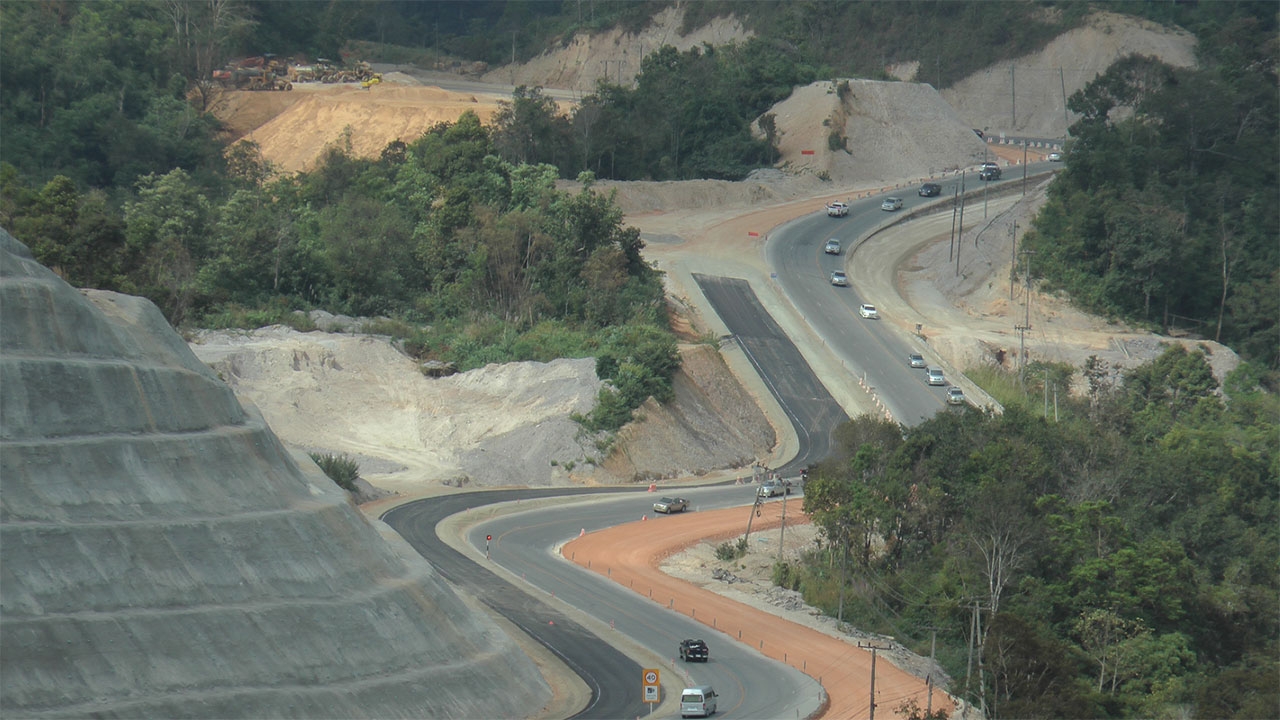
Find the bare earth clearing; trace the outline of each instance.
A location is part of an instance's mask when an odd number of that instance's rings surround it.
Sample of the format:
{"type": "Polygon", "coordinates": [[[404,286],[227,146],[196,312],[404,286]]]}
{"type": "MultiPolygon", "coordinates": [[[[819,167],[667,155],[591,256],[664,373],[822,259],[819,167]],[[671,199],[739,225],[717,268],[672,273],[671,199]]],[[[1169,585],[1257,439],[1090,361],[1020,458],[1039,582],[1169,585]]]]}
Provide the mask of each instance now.
{"type": "MultiPolygon", "coordinates": [[[[449,378],[429,379],[383,339],[347,333],[298,333],[273,327],[251,333],[202,333],[192,341],[195,353],[218,370],[241,399],[256,404],[277,435],[289,446],[356,456],[368,481],[402,500],[459,486],[538,485],[698,480],[761,460],[777,465],[795,446],[773,402],[732,346],[687,345],[675,403],[668,407],[647,406],[607,452],[579,431],[568,415],[589,409],[599,386],[591,360],[493,366],[449,378]]],[[[1072,93],[1125,52],[1140,51],[1186,66],[1192,59],[1190,38],[1104,13],[1090,27],[1064,35],[1041,54],[977,75],[940,94],[927,85],[852,80],[850,104],[840,103],[831,82],[802,87],[774,109],[782,135],[780,166],[743,182],[603,183],[647,240],[646,256],[666,273],[670,301],[688,341],[722,332],[689,276],[698,271],[746,278],[851,415],[874,410],[770,280],[762,249],[770,230],[831,200],[865,196],[974,166],[992,152],[1007,166],[1022,163],[1023,149],[979,142],[971,128],[1055,138],[1066,134],[1061,90],[1072,93]],[[851,152],[831,153],[825,140],[833,127],[844,128],[851,152]],[[1018,77],[1017,117],[1008,105],[1010,75],[1018,77]]],[[[961,267],[948,263],[950,209],[877,237],[860,250],[850,271],[855,284],[906,335],[921,323],[929,352],[955,369],[1014,359],[1027,298],[1020,285],[1010,289],[1011,224],[1024,231],[1044,197],[1039,185],[1018,206],[997,199],[988,208],[989,227],[978,212],[966,216],[961,267]]],[[[220,109],[233,135],[252,138],[281,172],[310,168],[328,144],[348,144],[357,155],[375,155],[392,139],[411,141],[432,125],[471,110],[490,118],[504,93],[450,92],[421,84],[423,75],[404,68],[373,88],[297,85],[294,93],[228,93],[220,109]]],[[[788,594],[769,587],[768,573],[778,548],[771,534],[760,533],[732,584],[711,580],[712,546],[691,536],[637,560],[635,572],[659,565],[674,578],[672,593],[716,593],[829,634],[843,635],[788,594]]],[[[1167,339],[1109,324],[1032,290],[1027,357],[1081,364],[1090,354],[1129,368],[1154,356],[1167,339]]],[[[585,37],[521,67],[494,69],[483,80],[589,91],[606,66],[630,80],[644,51],[674,40],[678,17],[665,15],[648,34],[585,37]]],[[[737,24],[728,20],[679,41],[678,47],[745,37],[737,24]]],[[[808,526],[787,530],[787,556],[815,541],[808,526]]],[[[1231,351],[1208,342],[1219,375],[1235,364],[1231,351]]],[[[918,658],[898,652],[893,661],[922,677],[928,670],[918,658]]],[[[645,537],[633,525],[614,530],[623,545],[645,537]]],[[[906,80],[929,69],[908,62],[894,67],[906,80]]],[[[383,511],[390,498],[368,508],[383,511]]]]}

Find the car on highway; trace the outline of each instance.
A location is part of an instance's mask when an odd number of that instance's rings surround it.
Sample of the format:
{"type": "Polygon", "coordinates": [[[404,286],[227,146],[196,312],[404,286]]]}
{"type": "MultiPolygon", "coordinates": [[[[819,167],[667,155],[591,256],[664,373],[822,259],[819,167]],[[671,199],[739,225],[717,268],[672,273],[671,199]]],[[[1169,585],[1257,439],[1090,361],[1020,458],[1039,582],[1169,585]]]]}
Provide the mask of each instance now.
{"type": "Polygon", "coordinates": [[[668,514],[682,512],[688,509],[688,503],[687,499],[680,497],[663,497],[653,504],[653,511],[668,514]]]}
{"type": "Polygon", "coordinates": [[[832,271],[830,277],[830,284],[834,286],[844,287],[848,287],[848,279],[846,273],[842,271],[832,271]]]}
{"type": "Polygon", "coordinates": [[[943,371],[939,368],[931,367],[926,370],[926,380],[929,385],[945,385],[946,382],[943,371]]]}
{"type": "Polygon", "coordinates": [[[877,309],[874,305],[868,303],[864,303],[859,306],[859,312],[860,316],[866,319],[878,319],[879,317],[877,309]]]}
{"type": "Polygon", "coordinates": [[[889,197],[882,201],[881,210],[886,211],[895,211],[901,209],[903,206],[903,199],[898,197],[889,197]]]}
{"type": "Polygon", "coordinates": [[[829,203],[826,207],[827,215],[830,217],[844,217],[848,215],[849,207],[846,203],[837,201],[829,203]]]}
{"type": "Polygon", "coordinates": [[[841,245],[840,240],[833,238],[827,240],[824,246],[824,253],[828,254],[837,255],[841,254],[841,245]]]}
{"type": "Polygon", "coordinates": [[[947,391],[947,403],[953,405],[961,405],[965,403],[965,397],[962,389],[953,385],[947,391]]]}
{"type": "Polygon", "coordinates": [[[990,181],[999,179],[1003,172],[997,167],[984,167],[979,173],[979,180],[990,181]]]}
{"type": "Polygon", "coordinates": [[[911,353],[906,357],[910,368],[925,368],[926,364],[925,360],[921,354],[917,353],[911,353]]]}
{"type": "Polygon", "coordinates": [[[936,183],[928,182],[921,185],[918,191],[918,195],[922,197],[929,197],[938,196],[941,192],[941,186],[936,183]]]}
{"type": "Polygon", "coordinates": [[[709,662],[709,647],[702,639],[685,639],[680,642],[679,647],[679,656],[682,661],[689,662],[709,662]]]}
{"type": "Polygon", "coordinates": [[[1051,152],[1047,155],[1047,160],[1051,162],[1061,162],[1063,159],[1063,155],[1059,152],[1055,151],[1051,152]]]}
{"type": "Polygon", "coordinates": [[[768,498],[780,495],[787,495],[791,493],[791,489],[789,485],[780,481],[770,481],[763,484],[757,491],[757,495],[761,497],[768,498]]]}

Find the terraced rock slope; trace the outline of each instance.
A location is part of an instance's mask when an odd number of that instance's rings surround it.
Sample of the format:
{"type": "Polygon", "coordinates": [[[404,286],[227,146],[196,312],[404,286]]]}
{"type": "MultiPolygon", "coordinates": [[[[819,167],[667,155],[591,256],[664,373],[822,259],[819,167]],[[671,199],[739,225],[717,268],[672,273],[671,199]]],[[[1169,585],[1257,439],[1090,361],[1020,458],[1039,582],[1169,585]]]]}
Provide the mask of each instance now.
{"type": "Polygon", "coordinates": [[[76,291],[32,259],[26,247],[0,229],[0,648],[0,717],[15,717],[528,717],[548,703],[552,692],[535,666],[493,622],[464,603],[430,566],[384,526],[365,519],[338,488],[304,458],[295,462],[256,412],[247,411],[211,370],[199,362],[150,301],[118,294],[76,291]]]}

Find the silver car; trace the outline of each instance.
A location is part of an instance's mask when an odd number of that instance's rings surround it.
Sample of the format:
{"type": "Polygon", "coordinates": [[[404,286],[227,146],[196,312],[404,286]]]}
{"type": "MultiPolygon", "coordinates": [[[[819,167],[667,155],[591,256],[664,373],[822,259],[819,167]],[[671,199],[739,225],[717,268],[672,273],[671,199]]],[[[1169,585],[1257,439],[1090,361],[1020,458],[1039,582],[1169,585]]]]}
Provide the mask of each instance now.
{"type": "Polygon", "coordinates": [[[653,505],[653,511],[668,514],[685,511],[688,507],[688,500],[678,497],[663,497],[653,505]]]}
{"type": "Polygon", "coordinates": [[[947,384],[943,372],[940,368],[931,367],[927,369],[926,377],[928,385],[935,385],[939,386],[947,384]]]}
{"type": "Polygon", "coordinates": [[[910,368],[925,368],[926,364],[925,360],[921,354],[917,353],[910,353],[908,356],[908,363],[910,368]]]}
{"type": "Polygon", "coordinates": [[[895,211],[901,209],[903,206],[903,199],[898,197],[889,197],[882,202],[881,209],[884,211],[895,211]]]}
{"type": "Polygon", "coordinates": [[[846,273],[842,271],[833,271],[830,276],[830,281],[831,285],[841,287],[847,287],[849,283],[846,273]]]}
{"type": "Polygon", "coordinates": [[[965,397],[962,389],[953,385],[947,392],[947,403],[953,405],[963,405],[965,402],[965,397]]]}
{"type": "Polygon", "coordinates": [[[841,251],[841,242],[837,239],[833,238],[826,241],[824,248],[824,252],[827,254],[839,255],[841,251]]]}

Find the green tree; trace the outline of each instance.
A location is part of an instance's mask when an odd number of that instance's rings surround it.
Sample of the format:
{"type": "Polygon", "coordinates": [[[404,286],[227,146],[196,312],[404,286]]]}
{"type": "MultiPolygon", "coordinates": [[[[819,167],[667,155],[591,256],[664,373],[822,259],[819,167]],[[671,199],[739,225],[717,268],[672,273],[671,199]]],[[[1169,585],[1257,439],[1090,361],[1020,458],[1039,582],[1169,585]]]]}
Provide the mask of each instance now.
{"type": "Polygon", "coordinates": [[[181,325],[197,297],[198,287],[196,280],[199,265],[206,256],[213,218],[212,206],[201,190],[183,169],[176,169],[162,176],[152,174],[139,179],[138,199],[125,205],[125,228],[127,265],[133,269],[128,278],[126,291],[144,295],[156,302],[172,324],[181,325]]]}

